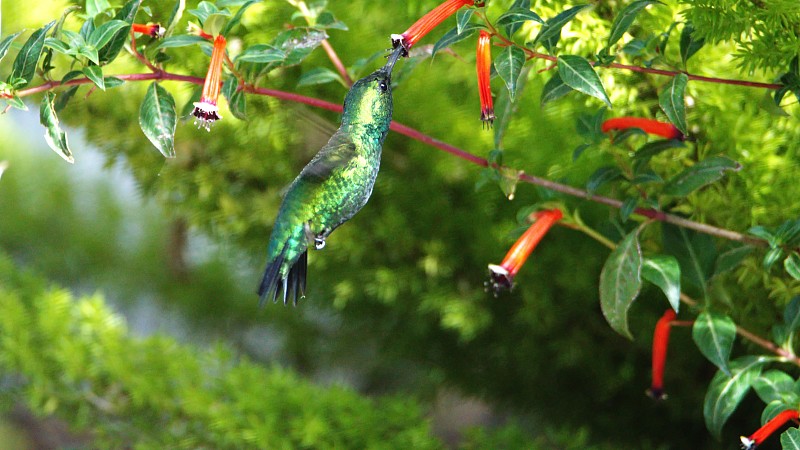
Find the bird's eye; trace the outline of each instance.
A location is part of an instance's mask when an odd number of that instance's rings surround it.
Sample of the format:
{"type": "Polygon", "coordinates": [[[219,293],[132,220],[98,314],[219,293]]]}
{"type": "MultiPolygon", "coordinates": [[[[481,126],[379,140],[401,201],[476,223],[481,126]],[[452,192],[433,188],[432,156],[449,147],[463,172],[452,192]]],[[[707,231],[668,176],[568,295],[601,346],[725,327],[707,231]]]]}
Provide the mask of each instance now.
{"type": "Polygon", "coordinates": [[[380,81],[379,84],[379,89],[380,87],[381,91],[385,91],[384,92],[388,90],[388,84],[385,82],[387,81],[380,81]]]}

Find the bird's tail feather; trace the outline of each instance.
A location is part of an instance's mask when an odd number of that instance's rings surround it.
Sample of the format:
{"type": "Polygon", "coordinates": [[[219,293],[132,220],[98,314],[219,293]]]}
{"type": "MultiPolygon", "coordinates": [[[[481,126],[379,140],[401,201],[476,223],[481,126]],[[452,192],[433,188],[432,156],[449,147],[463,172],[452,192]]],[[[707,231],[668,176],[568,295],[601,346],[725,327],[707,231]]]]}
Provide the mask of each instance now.
{"type": "Polygon", "coordinates": [[[286,277],[281,276],[281,267],[285,259],[286,248],[284,248],[278,256],[268,264],[258,290],[258,293],[260,297],[259,306],[263,306],[267,299],[271,298],[273,302],[277,302],[278,298],[282,295],[284,305],[287,304],[288,299],[292,298],[293,304],[297,304],[298,297],[305,297],[306,280],[307,272],[307,251],[303,252],[290,269],[286,277]]]}

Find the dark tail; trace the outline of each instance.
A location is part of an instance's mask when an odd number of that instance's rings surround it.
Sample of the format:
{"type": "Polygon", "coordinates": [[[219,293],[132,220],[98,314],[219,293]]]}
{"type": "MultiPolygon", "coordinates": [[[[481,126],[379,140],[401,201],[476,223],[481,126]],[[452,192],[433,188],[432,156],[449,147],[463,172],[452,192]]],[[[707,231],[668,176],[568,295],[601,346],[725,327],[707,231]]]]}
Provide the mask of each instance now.
{"type": "Polygon", "coordinates": [[[300,298],[305,297],[307,266],[307,251],[303,252],[294,264],[290,269],[288,274],[285,278],[281,278],[280,269],[284,261],[285,255],[285,247],[278,256],[272,261],[268,263],[258,291],[260,298],[259,307],[263,306],[267,299],[271,298],[273,302],[277,302],[278,298],[282,295],[284,305],[286,305],[290,297],[296,306],[299,294],[300,298]]]}

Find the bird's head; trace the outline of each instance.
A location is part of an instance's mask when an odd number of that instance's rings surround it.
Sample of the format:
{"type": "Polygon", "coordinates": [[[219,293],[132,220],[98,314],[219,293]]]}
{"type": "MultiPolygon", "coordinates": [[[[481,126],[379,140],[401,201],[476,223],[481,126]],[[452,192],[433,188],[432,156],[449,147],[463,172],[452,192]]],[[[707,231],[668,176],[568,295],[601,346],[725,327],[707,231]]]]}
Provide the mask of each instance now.
{"type": "Polygon", "coordinates": [[[344,106],[343,124],[375,124],[379,123],[387,127],[391,119],[393,105],[392,100],[391,75],[393,67],[400,55],[399,51],[395,49],[390,55],[386,65],[353,84],[345,99],[344,106]]]}

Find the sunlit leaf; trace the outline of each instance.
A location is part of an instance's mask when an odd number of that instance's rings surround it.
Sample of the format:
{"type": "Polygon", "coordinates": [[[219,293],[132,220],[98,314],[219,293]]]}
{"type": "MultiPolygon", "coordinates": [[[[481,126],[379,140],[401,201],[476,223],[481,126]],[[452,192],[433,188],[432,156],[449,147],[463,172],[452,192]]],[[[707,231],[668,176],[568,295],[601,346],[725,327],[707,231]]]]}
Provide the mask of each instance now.
{"type": "Polygon", "coordinates": [[[791,252],[784,261],[784,266],[787,273],[797,280],[800,280],[800,257],[796,252],[791,252]]]}
{"type": "Polygon", "coordinates": [[[517,90],[519,77],[526,60],[524,51],[514,46],[510,46],[502,49],[494,60],[494,66],[498,74],[505,83],[509,93],[510,100],[514,102],[517,90]]]}
{"type": "Polygon", "coordinates": [[[31,82],[35,74],[36,66],[42,53],[47,31],[57,23],[53,21],[34,32],[25,43],[17,55],[14,61],[9,79],[20,79],[25,81],[23,85],[17,86],[17,88],[25,86],[31,82]]]}
{"type": "Polygon", "coordinates": [[[688,76],[682,73],[673,77],[667,84],[659,95],[659,104],[661,108],[665,113],[672,124],[676,126],[684,135],[688,134],[686,118],[685,103],[685,92],[688,81],[688,76]]]}
{"type": "Polygon", "coordinates": [[[731,318],[725,315],[707,311],[705,311],[698,316],[694,323],[692,332],[692,336],[699,349],[702,354],[725,373],[730,374],[728,363],[736,334],[736,324],[731,318]]]}
{"type": "Polygon", "coordinates": [[[707,282],[711,276],[718,255],[713,240],[710,236],[680,227],[662,223],[663,237],[663,247],[666,252],[676,257],[681,267],[682,285],[695,288],[705,297],[707,290],[707,282]]]}
{"type": "Polygon", "coordinates": [[[157,48],[172,48],[188,46],[203,42],[207,40],[199,36],[191,35],[178,35],[165,38],[159,43],[157,48]]]}
{"type": "Polygon", "coordinates": [[[9,35],[0,40],[0,61],[4,58],[8,51],[12,43],[23,31],[19,31],[19,32],[9,35]]]}
{"type": "Polygon", "coordinates": [[[629,29],[639,12],[647,6],[653,3],[661,3],[654,0],[636,0],[628,5],[618,14],[613,23],[607,45],[610,47],[622,38],[625,32],[629,29]]]}
{"type": "Polygon", "coordinates": [[[725,171],[737,171],[741,169],[741,165],[735,161],[723,156],[715,156],[702,161],[685,170],[668,181],[664,189],[664,193],[668,195],[679,196],[685,196],[702,187],[715,182],[722,178],[725,171]]]}
{"type": "Polygon", "coordinates": [[[602,311],[606,319],[613,329],[620,334],[631,339],[633,338],[628,326],[627,316],[629,308],[638,295],[641,287],[642,256],[638,236],[641,228],[637,228],[626,236],[618,245],[616,249],[612,252],[606,261],[600,275],[600,301],[602,311]]]}
{"type": "Polygon", "coordinates": [[[534,41],[534,43],[542,43],[548,51],[552,52],[560,37],[562,28],[576,16],[581,11],[590,5],[578,5],[562,12],[552,18],[547,20],[541,28],[534,41]]]}
{"type": "Polygon", "coordinates": [[[330,69],[322,67],[317,67],[308,71],[301,75],[296,86],[301,86],[325,84],[334,81],[341,80],[340,75],[330,69]]]}
{"type": "Polygon", "coordinates": [[[112,20],[101,25],[91,32],[90,36],[86,40],[89,45],[99,49],[106,45],[121,29],[129,27],[129,24],[121,20],[112,20]]]}
{"type": "Polygon", "coordinates": [[[504,27],[507,36],[512,36],[526,21],[534,21],[540,23],[544,23],[544,21],[534,12],[529,9],[523,8],[512,8],[498,18],[496,22],[495,26],[500,27],[504,27]]]}
{"type": "Polygon", "coordinates": [[[672,256],[662,255],[654,255],[644,259],[644,263],[642,269],[642,277],[660,288],[666,296],[672,308],[677,312],[679,312],[681,287],[680,286],[680,267],[677,259],[672,256]]]}
{"type": "Polygon", "coordinates": [[[51,92],[46,92],[42,100],[40,108],[40,123],[46,128],[45,139],[49,147],[65,160],[70,163],[74,163],[74,159],[68,144],[66,134],[62,129],[53,104],[55,98],[55,94],[51,92]]]}
{"type": "Polygon", "coordinates": [[[456,15],[457,29],[457,33],[460,34],[462,33],[465,27],[470,21],[476,9],[470,8],[463,8],[458,11],[456,15]]]}
{"type": "Polygon", "coordinates": [[[139,114],[139,124],[145,135],[158,150],[166,157],[171,158],[175,156],[174,145],[174,136],[177,122],[177,118],[174,100],[167,90],[160,86],[157,82],[153,82],[148,89],[142,102],[139,114]]]}
{"type": "Polygon", "coordinates": [[[90,17],[94,17],[101,13],[102,13],[111,8],[111,6],[107,0],[86,0],[85,9],[86,15],[90,17]]]}
{"type": "Polygon", "coordinates": [[[794,379],[783,371],[777,370],[770,370],[760,375],[753,383],[753,387],[760,399],[765,403],[776,401],[790,402],[797,399],[797,395],[794,391],[794,379]]]}
{"type": "Polygon", "coordinates": [[[441,50],[466,39],[473,35],[479,29],[484,28],[480,25],[475,23],[468,23],[463,28],[459,34],[457,27],[455,27],[446,33],[435,43],[431,52],[431,56],[435,56],[436,53],[441,50]]]}
{"type": "Polygon", "coordinates": [[[558,66],[559,74],[564,83],[576,90],[604,101],[611,108],[611,102],[607,95],[599,77],[591,65],[585,58],[574,55],[567,55],[558,57],[558,66]]]}
{"type": "Polygon", "coordinates": [[[800,429],[793,427],[786,430],[786,431],[781,434],[780,439],[781,446],[783,450],[800,450],[800,429]]]}
{"type": "Polygon", "coordinates": [[[559,73],[555,72],[545,85],[542,91],[541,100],[541,104],[542,106],[549,102],[556,100],[564,96],[573,91],[573,88],[564,83],[559,73]]]}
{"type": "Polygon", "coordinates": [[[704,416],[707,427],[712,434],[718,438],[725,423],[747,393],[753,382],[759,375],[764,364],[769,359],[762,357],[747,356],[730,362],[731,377],[719,370],[712,380],[705,397],[704,406],[704,416]]]}
{"type": "Polygon", "coordinates": [[[98,49],[99,60],[102,65],[115,59],[124,46],[129,36],[130,30],[142,0],[131,0],[120,9],[114,17],[114,19],[126,22],[128,24],[123,28],[117,30],[104,46],[98,49]]]}
{"type": "Polygon", "coordinates": [[[685,67],[689,58],[690,58],[705,45],[705,38],[695,38],[694,34],[695,30],[691,22],[687,22],[684,26],[680,38],[680,53],[683,65],[685,67]]]}
{"type": "Polygon", "coordinates": [[[102,68],[99,66],[88,66],[83,68],[83,72],[86,76],[89,79],[99,88],[102,90],[105,90],[105,85],[103,77],[102,68]]]}
{"type": "Polygon", "coordinates": [[[237,26],[241,21],[243,15],[249,7],[255,4],[260,2],[260,0],[250,0],[243,4],[236,13],[227,23],[220,33],[224,36],[227,36],[233,28],[237,26]]]}

